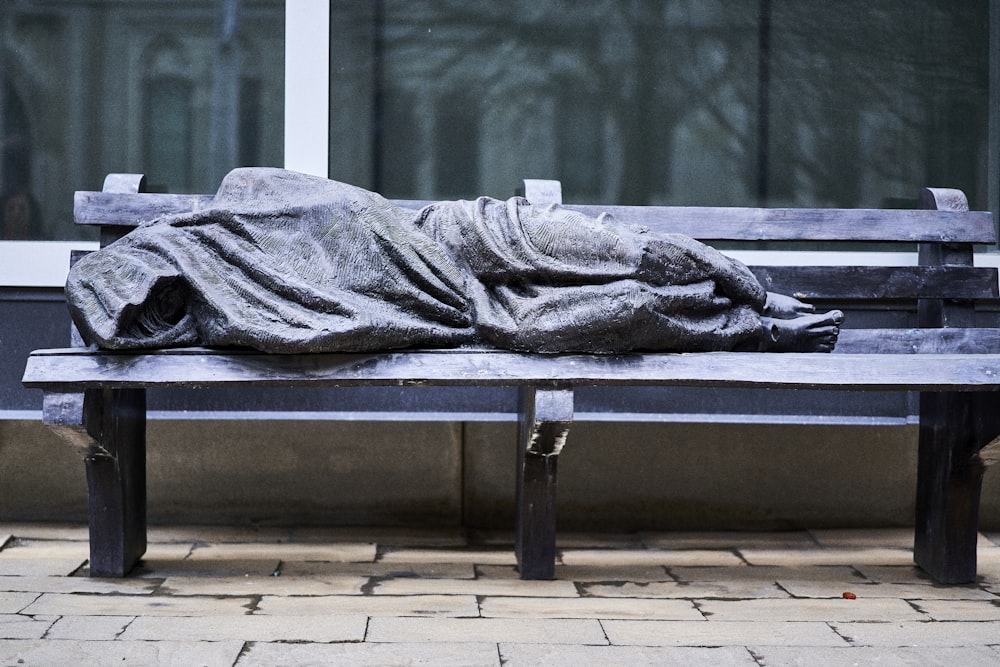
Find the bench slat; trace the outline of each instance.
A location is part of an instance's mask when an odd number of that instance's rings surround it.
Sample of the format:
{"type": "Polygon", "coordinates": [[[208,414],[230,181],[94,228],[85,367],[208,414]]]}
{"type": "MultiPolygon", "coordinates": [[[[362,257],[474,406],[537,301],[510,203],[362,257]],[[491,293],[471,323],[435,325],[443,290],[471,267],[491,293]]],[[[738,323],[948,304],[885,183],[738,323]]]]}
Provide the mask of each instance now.
{"type": "Polygon", "coordinates": [[[770,291],[794,295],[801,299],[839,299],[850,300],[936,298],[953,299],[991,299],[1000,296],[997,269],[990,267],[940,266],[883,267],[876,266],[759,266],[750,268],[763,286],[770,291]]]}
{"type": "Polygon", "coordinates": [[[80,390],[85,387],[104,387],[323,386],[379,385],[386,386],[432,385],[505,386],[528,385],[551,386],[628,386],[657,385],[717,387],[946,391],[1000,390],[1000,354],[926,354],[917,365],[906,355],[795,353],[772,354],[730,353],[591,355],[537,355],[498,351],[438,350],[351,354],[270,355],[259,353],[219,353],[197,348],[140,353],[91,352],[71,349],[38,351],[29,357],[22,383],[27,387],[58,391],[80,390]]]}
{"type": "Polygon", "coordinates": [[[1000,329],[990,328],[939,328],[883,329],[841,329],[834,354],[860,354],[864,353],[885,354],[926,354],[930,353],[973,354],[995,354],[1000,348],[1000,329]]]}
{"type": "MultiPolygon", "coordinates": [[[[595,217],[607,211],[620,221],[644,226],[661,233],[680,233],[703,240],[758,241],[865,241],[994,243],[995,237],[991,213],[981,211],[966,212],[944,211],[859,209],[761,209],[757,208],[566,205],[570,208],[595,217]]],[[[166,215],[201,210],[211,205],[213,195],[133,194],[79,191],[75,194],[74,217],[77,224],[133,226],[166,215]]],[[[418,208],[430,202],[411,200],[397,200],[396,204],[409,208],[418,208]]]]}
{"type": "Polygon", "coordinates": [[[214,195],[183,195],[152,193],[135,194],[77,191],[74,196],[74,220],[76,224],[93,225],[136,226],[163,216],[203,210],[211,205],[214,199],[214,195]]]}
{"type": "Polygon", "coordinates": [[[678,233],[704,240],[759,241],[869,241],[994,243],[996,236],[990,211],[948,211],[881,209],[832,209],[632,206],[566,205],[571,209],[593,216],[606,212],[623,222],[642,225],[660,233],[678,233]]]}

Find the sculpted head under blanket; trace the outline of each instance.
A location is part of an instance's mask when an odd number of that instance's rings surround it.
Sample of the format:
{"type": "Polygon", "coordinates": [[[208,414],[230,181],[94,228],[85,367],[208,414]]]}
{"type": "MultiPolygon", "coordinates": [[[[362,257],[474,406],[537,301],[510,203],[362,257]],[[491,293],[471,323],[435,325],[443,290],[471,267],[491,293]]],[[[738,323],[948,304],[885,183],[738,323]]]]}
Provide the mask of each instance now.
{"type": "Polygon", "coordinates": [[[843,316],[838,310],[820,314],[794,298],[768,294],[743,264],[682,235],[655,235],[604,216],[595,220],[557,206],[535,207],[523,199],[440,202],[418,211],[399,208],[375,193],[337,182],[278,169],[248,168],[229,173],[208,210],[156,219],[78,262],[70,272],[66,292],[71,312],[84,337],[102,347],[121,349],[187,345],[246,346],[269,352],[365,351],[420,346],[486,345],[506,349],[543,352],[575,351],[609,353],[642,350],[832,351],[843,316]]]}

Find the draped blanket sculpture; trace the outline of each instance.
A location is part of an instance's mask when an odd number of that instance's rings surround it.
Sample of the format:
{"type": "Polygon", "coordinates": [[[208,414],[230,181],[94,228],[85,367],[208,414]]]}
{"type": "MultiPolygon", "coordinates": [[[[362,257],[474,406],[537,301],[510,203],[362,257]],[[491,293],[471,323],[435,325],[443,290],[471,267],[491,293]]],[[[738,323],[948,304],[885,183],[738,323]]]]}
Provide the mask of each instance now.
{"type": "Polygon", "coordinates": [[[842,313],[813,314],[806,304],[768,294],[744,265],[686,236],[656,234],[604,217],[596,220],[557,206],[537,207],[520,198],[435,203],[418,211],[400,208],[373,192],[333,181],[279,169],[243,167],[225,177],[211,207],[199,212],[169,216],[147,223],[111,245],[80,260],[70,272],[66,293],[72,316],[88,341],[113,349],[191,345],[252,347],[267,352],[369,351],[418,346],[451,347],[476,344],[521,351],[614,353],[635,350],[831,350],[835,342],[842,313]]]}

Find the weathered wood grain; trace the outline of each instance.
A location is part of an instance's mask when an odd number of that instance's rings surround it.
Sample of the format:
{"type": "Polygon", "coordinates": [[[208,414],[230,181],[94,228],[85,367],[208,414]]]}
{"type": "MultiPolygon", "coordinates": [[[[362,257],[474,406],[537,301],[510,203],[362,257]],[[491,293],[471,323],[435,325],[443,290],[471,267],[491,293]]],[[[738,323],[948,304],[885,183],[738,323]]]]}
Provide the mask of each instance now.
{"type": "Polygon", "coordinates": [[[825,389],[959,391],[1000,389],[1000,354],[922,354],[916,363],[900,354],[749,353],[708,353],[596,355],[543,355],[496,351],[415,351],[356,354],[277,355],[219,352],[193,348],[142,353],[84,352],[71,349],[34,352],[29,358],[22,383],[27,387],[55,391],[103,387],[154,387],[430,385],[506,386],[537,385],[595,386],[600,385],[635,386],[648,385],[825,389]]]}
{"type": "Polygon", "coordinates": [[[955,266],[917,266],[895,267],[869,266],[759,266],[750,268],[767,291],[793,295],[805,301],[822,299],[853,300],[904,299],[934,298],[941,299],[990,299],[999,297],[997,269],[990,267],[955,266]]]}
{"type": "Polygon", "coordinates": [[[758,208],[565,205],[566,207],[593,216],[606,212],[622,222],[646,226],[656,232],[679,233],[703,240],[773,241],[919,241],[993,243],[996,239],[990,212],[962,212],[917,210],[758,208]]]}
{"type": "MultiPolygon", "coordinates": [[[[764,241],[868,241],[993,243],[996,239],[991,213],[915,210],[848,209],[764,209],[758,208],[565,205],[570,209],[595,217],[606,213],[623,222],[644,226],[661,233],[681,233],[701,240],[764,241]]],[[[129,194],[79,191],[75,194],[74,217],[77,224],[98,225],[136,225],[165,215],[202,210],[212,205],[213,195],[129,194]]],[[[412,200],[394,200],[398,205],[408,208],[418,208],[433,202],[412,200]]]]}
{"type": "Polygon", "coordinates": [[[1000,330],[993,328],[912,328],[908,329],[842,329],[833,354],[839,354],[995,354],[1000,353],[1000,330]]]}

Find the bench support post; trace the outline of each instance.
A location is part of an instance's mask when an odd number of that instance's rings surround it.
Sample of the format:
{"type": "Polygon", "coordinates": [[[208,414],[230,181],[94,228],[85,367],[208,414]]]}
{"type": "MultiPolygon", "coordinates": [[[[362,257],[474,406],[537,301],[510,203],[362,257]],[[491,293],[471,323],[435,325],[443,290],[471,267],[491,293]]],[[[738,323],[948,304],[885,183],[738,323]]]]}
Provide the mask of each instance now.
{"type": "Polygon", "coordinates": [[[521,579],[553,579],[555,575],[556,493],[558,456],[565,443],[573,417],[573,389],[521,387],[520,391],[518,446],[515,550],[521,579]]]}
{"type": "Polygon", "coordinates": [[[146,490],[145,443],[146,399],[144,389],[91,389],[82,394],[47,393],[44,400],[43,414],[44,422],[83,456],[87,476],[90,543],[90,575],[94,577],[122,577],[132,569],[146,550],[146,490]]]}
{"type": "Polygon", "coordinates": [[[957,584],[974,582],[977,570],[978,520],[982,481],[986,465],[979,452],[999,431],[995,395],[984,392],[971,393],[943,392],[921,394],[914,557],[915,563],[940,583],[957,584]]]}
{"type": "MultiPolygon", "coordinates": [[[[939,583],[950,584],[968,583],[975,580],[977,571],[978,522],[982,480],[985,466],[979,452],[1000,432],[1000,419],[996,415],[996,399],[988,392],[921,392],[914,550],[914,562],[939,583]]],[[[976,327],[976,315],[974,301],[923,299],[918,302],[918,324],[922,327],[976,327]]],[[[926,266],[973,266],[973,245],[966,243],[953,244],[919,244],[919,265],[926,266]]],[[[919,193],[920,208],[930,210],[969,211],[965,195],[955,190],[926,188],[919,193]]]]}

